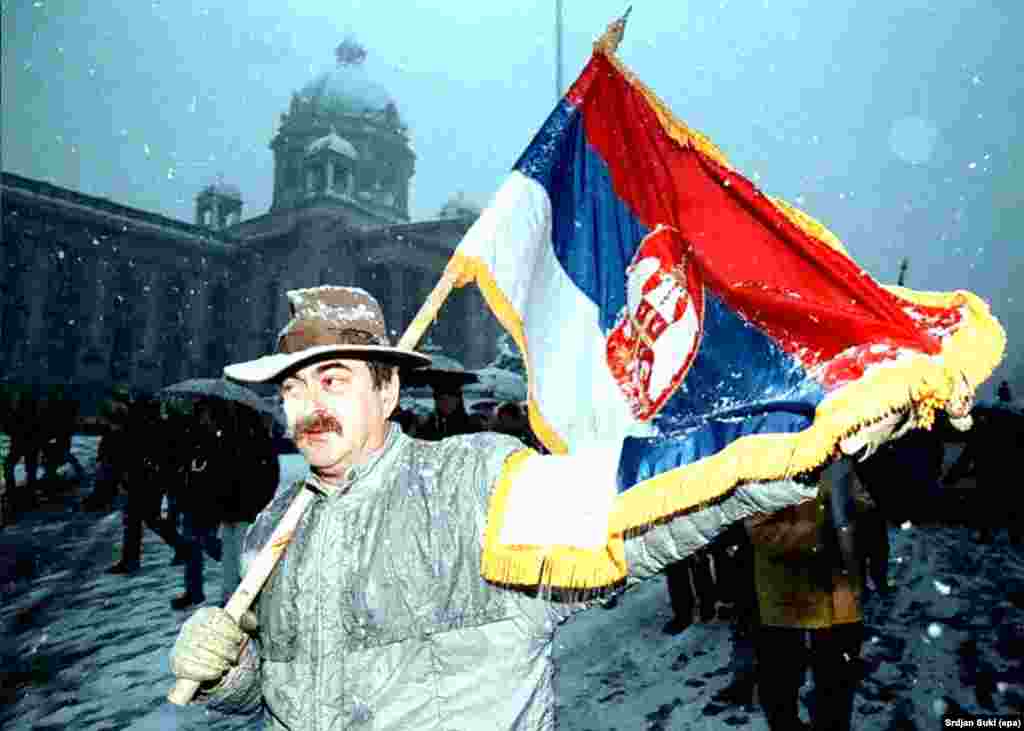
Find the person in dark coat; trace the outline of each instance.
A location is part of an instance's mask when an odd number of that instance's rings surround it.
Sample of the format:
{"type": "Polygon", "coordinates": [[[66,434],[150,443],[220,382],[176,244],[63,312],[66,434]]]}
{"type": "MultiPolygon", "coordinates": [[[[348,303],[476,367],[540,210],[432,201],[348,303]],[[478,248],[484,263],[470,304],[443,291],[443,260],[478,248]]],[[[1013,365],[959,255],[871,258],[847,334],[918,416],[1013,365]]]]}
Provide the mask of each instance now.
{"type": "Polygon", "coordinates": [[[899,439],[885,444],[865,460],[854,464],[855,471],[880,512],[888,522],[899,523],[909,520],[916,522],[927,522],[933,519],[935,507],[941,499],[941,482],[945,450],[942,434],[939,429],[912,429],[899,439]]]}
{"type": "Polygon", "coordinates": [[[220,471],[221,485],[217,488],[222,547],[222,597],[225,605],[240,582],[241,548],[246,531],[266,505],[271,501],[280,481],[280,467],[268,419],[244,405],[223,403],[220,410],[224,417],[222,423],[225,427],[219,456],[229,469],[220,471]]]}
{"type": "Polygon", "coordinates": [[[680,561],[670,564],[665,571],[667,586],[674,617],[662,628],[664,633],[674,635],[683,632],[693,623],[695,608],[699,608],[700,619],[705,622],[711,621],[715,616],[714,582],[709,561],[708,550],[700,550],[680,561]]]}
{"type": "Polygon", "coordinates": [[[124,453],[123,483],[129,496],[123,514],[124,528],[122,558],[107,571],[114,574],[132,574],[140,569],[143,524],[157,533],[179,556],[184,548],[184,542],[173,521],[162,515],[163,499],[182,474],[176,451],[176,443],[166,421],[161,418],[160,405],[154,401],[142,400],[133,404],[125,418],[125,432],[131,435],[132,448],[124,453]]]}
{"type": "Polygon", "coordinates": [[[270,501],[278,486],[280,470],[270,426],[262,416],[247,406],[215,398],[208,398],[195,401],[193,417],[176,429],[182,437],[183,477],[177,484],[174,492],[184,519],[185,592],[170,603],[174,609],[183,609],[206,600],[203,577],[205,554],[221,562],[223,570],[222,597],[226,603],[239,583],[240,547],[248,526],[270,501]]]}
{"type": "Polygon", "coordinates": [[[454,373],[450,375],[439,375],[432,381],[431,386],[434,395],[435,409],[417,429],[417,437],[425,440],[436,441],[455,435],[472,433],[478,430],[472,422],[466,410],[462,390],[463,385],[468,382],[460,374],[454,373]]]}
{"type": "Polygon", "coordinates": [[[523,443],[540,452],[547,451],[532,430],[526,409],[523,404],[515,401],[509,401],[500,404],[495,411],[492,424],[492,430],[518,437],[523,443]]]}
{"type": "Polygon", "coordinates": [[[41,454],[46,441],[46,433],[40,416],[42,400],[42,388],[26,384],[4,384],[3,430],[9,437],[8,451],[4,463],[5,503],[3,514],[9,517],[27,508],[32,502],[36,494],[38,469],[41,454]],[[24,459],[26,474],[26,486],[19,489],[15,477],[15,466],[24,459]]]}
{"type": "Polygon", "coordinates": [[[58,470],[65,464],[70,464],[75,473],[75,479],[81,482],[86,479],[86,473],[81,463],[72,452],[72,439],[77,429],[80,405],[67,387],[58,384],[47,389],[47,396],[44,403],[42,418],[45,430],[45,440],[41,452],[45,476],[48,481],[53,482],[58,478],[58,470]]]}
{"type": "MultiPolygon", "coordinates": [[[[1022,516],[1020,491],[1007,476],[1006,465],[1016,465],[1024,439],[1024,415],[1011,407],[1009,400],[993,405],[976,407],[972,412],[974,424],[967,436],[967,442],[963,452],[948,472],[944,481],[949,486],[973,472],[975,480],[975,489],[970,501],[973,523],[978,529],[978,541],[984,543],[991,542],[994,534],[1002,525],[1006,525],[1012,542],[1021,544],[1024,529],[1021,525],[1022,516]]],[[[1008,387],[1002,391],[1009,397],[1008,387]]]]}

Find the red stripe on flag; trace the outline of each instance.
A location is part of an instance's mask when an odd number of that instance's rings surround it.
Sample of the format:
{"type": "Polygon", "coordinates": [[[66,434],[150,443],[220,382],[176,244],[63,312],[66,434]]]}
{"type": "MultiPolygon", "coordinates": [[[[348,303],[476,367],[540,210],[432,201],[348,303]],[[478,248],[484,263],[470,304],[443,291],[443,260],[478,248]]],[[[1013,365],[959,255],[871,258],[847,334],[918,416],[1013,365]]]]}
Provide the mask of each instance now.
{"type": "Polygon", "coordinates": [[[849,258],[800,229],[747,179],[691,147],[682,146],[668,134],[648,100],[603,55],[596,54],[573,88],[571,101],[580,107],[588,141],[608,165],[615,192],[644,225],[652,229],[660,223],[674,226],[690,244],[707,284],[729,305],[776,340],[807,367],[822,363],[852,346],[875,343],[935,354],[941,350],[939,341],[925,332],[903,310],[905,303],[882,288],[849,258]]]}

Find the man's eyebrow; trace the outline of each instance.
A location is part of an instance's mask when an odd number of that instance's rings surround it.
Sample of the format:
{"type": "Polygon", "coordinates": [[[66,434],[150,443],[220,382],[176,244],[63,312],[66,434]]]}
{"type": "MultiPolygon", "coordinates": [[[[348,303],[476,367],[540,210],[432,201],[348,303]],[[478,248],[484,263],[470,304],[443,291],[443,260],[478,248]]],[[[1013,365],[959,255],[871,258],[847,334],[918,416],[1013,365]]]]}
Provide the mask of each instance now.
{"type": "Polygon", "coordinates": [[[316,369],[317,376],[330,369],[337,368],[343,369],[349,373],[353,373],[350,367],[339,361],[328,361],[318,366],[316,369]]]}

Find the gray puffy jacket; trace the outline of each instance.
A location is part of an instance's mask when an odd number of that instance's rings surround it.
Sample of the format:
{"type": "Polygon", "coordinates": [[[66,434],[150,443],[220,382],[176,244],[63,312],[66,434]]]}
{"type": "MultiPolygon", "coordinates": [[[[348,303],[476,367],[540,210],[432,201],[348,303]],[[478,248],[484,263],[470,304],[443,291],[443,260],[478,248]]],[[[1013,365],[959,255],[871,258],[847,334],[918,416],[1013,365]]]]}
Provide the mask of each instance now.
{"type": "MultiPolygon", "coordinates": [[[[523,445],[511,437],[488,433],[453,437],[436,443],[414,440],[392,425],[383,449],[367,464],[351,469],[345,487],[334,495],[319,494],[303,518],[287,550],[258,598],[259,635],[247,645],[238,666],[204,700],[223,712],[251,711],[262,702],[269,730],[469,731],[475,729],[555,729],[555,697],[552,652],[555,627],[581,606],[491,584],[480,578],[481,546],[490,491],[508,455],[523,445]]],[[[772,512],[814,495],[814,490],[790,481],[737,489],[714,507],[677,519],[626,542],[631,578],[644,578],[701,547],[729,524],[752,514],[772,512]]],[[[299,482],[278,493],[247,535],[245,550],[249,556],[263,544],[298,490],[310,487],[299,482]]]]}

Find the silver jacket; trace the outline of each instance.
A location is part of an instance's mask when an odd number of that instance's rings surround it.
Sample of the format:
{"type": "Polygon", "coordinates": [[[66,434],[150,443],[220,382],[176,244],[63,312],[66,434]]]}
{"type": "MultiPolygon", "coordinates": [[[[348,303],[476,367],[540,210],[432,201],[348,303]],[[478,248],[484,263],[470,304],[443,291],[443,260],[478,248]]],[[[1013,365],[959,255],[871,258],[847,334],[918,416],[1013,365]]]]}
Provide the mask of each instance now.
{"type": "MultiPolygon", "coordinates": [[[[350,469],[346,485],[333,495],[319,492],[258,599],[259,633],[246,647],[237,667],[203,700],[223,712],[250,712],[262,703],[268,730],[335,731],[346,729],[389,731],[547,730],[555,728],[555,681],[552,655],[555,627],[586,604],[555,598],[548,592],[523,592],[488,583],[480,577],[482,540],[490,492],[507,456],[524,446],[514,438],[492,433],[455,436],[436,443],[411,439],[393,425],[383,447],[369,463],[350,469]]],[[[649,576],[703,546],[729,524],[752,514],[772,512],[815,495],[814,489],[789,481],[741,487],[713,507],[681,517],[627,541],[627,555],[633,580],[649,576]]],[[[315,489],[309,480],[282,489],[250,529],[243,549],[250,558],[263,544],[298,490],[315,489]]]]}

